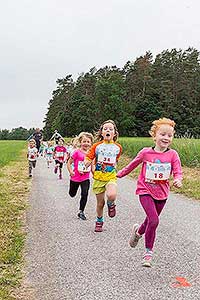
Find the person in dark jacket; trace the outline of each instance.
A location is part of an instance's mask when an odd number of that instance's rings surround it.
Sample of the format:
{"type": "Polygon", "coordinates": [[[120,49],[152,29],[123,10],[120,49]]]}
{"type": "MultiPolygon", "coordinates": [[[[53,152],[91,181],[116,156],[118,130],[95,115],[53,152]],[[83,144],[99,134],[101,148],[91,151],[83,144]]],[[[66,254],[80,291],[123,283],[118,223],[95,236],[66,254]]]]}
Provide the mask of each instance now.
{"type": "Polygon", "coordinates": [[[34,139],[36,143],[36,147],[38,150],[39,151],[41,143],[41,142],[43,139],[43,135],[40,129],[41,128],[36,128],[35,132],[33,134],[33,139],[34,139]]]}

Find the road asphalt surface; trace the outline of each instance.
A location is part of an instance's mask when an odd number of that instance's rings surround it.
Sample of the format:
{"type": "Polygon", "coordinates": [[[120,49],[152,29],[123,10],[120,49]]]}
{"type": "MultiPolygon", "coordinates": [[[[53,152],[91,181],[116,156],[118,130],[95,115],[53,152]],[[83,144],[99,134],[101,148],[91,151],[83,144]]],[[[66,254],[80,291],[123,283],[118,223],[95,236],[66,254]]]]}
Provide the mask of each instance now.
{"type": "Polygon", "coordinates": [[[85,212],[87,217],[86,221],[79,220],[77,216],[79,205],[80,191],[74,199],[68,195],[69,179],[65,164],[63,180],[59,180],[57,175],[53,174],[53,165],[48,169],[44,158],[39,158],[32,180],[32,187],[29,201],[30,205],[27,215],[27,225],[28,231],[25,249],[25,279],[26,283],[34,292],[34,300],[110,300],[162,300],[166,299],[171,300],[200,300],[200,202],[185,197],[177,194],[171,194],[160,218],[154,250],[153,264],[152,268],[141,267],[141,263],[144,250],[144,239],[141,239],[135,249],[127,245],[133,223],[141,223],[145,216],[135,193],[136,183],[128,176],[118,180],[117,215],[112,219],[108,217],[106,205],[104,211],[104,231],[100,233],[94,233],[96,201],[91,189],[85,212]]]}

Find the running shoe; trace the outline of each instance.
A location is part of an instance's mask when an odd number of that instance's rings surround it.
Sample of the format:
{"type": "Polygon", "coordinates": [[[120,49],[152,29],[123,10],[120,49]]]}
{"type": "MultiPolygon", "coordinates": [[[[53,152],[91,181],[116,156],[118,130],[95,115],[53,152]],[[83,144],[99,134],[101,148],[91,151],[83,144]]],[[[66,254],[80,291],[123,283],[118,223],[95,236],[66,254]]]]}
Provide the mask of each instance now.
{"type": "Polygon", "coordinates": [[[103,222],[100,222],[96,221],[95,226],[95,232],[102,232],[103,231],[103,227],[102,229],[103,225],[103,222]]]}
{"type": "Polygon", "coordinates": [[[57,165],[54,169],[54,173],[57,174],[58,169],[57,165]]]}
{"type": "Polygon", "coordinates": [[[78,217],[83,220],[86,220],[86,217],[83,211],[81,211],[78,213],[78,217]]]}
{"type": "Polygon", "coordinates": [[[133,248],[135,248],[137,245],[139,240],[142,236],[143,235],[139,235],[137,232],[139,228],[139,224],[134,224],[133,226],[131,235],[129,241],[129,245],[133,248]]]}
{"type": "Polygon", "coordinates": [[[142,266],[147,267],[151,267],[152,265],[152,260],[153,252],[150,250],[146,250],[145,254],[144,254],[142,262],[142,266]]]}
{"type": "Polygon", "coordinates": [[[62,179],[62,175],[60,173],[59,178],[60,179],[62,179]]]}

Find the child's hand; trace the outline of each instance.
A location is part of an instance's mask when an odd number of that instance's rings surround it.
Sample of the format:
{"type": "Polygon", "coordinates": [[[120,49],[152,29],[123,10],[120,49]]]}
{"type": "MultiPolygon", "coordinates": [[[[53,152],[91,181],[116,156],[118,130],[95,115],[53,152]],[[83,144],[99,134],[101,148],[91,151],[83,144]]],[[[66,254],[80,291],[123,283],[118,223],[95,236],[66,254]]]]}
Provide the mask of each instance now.
{"type": "Polygon", "coordinates": [[[72,177],[75,175],[74,171],[71,171],[70,174],[71,178],[72,177]]]}
{"type": "Polygon", "coordinates": [[[177,188],[181,188],[182,186],[182,181],[180,179],[176,179],[173,181],[173,185],[177,188]]]}
{"type": "Polygon", "coordinates": [[[119,171],[116,176],[118,177],[116,178],[121,178],[123,176],[120,175],[120,171],[119,171]]]}

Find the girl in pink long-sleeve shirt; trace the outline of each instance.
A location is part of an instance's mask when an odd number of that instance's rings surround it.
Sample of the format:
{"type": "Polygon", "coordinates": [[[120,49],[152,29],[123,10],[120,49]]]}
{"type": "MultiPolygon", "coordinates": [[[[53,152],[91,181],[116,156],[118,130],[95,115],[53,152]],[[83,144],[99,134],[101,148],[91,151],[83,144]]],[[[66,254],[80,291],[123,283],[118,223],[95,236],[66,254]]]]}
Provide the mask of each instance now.
{"type": "Polygon", "coordinates": [[[173,184],[176,188],[181,188],[182,175],[181,164],[179,156],[177,152],[169,147],[173,140],[174,132],[175,122],[169,119],[163,118],[152,122],[153,126],[151,127],[150,134],[153,138],[155,142],[155,146],[151,148],[143,148],[129,164],[117,173],[117,177],[120,178],[128,174],[140,164],[142,163],[142,167],[138,178],[136,192],[139,196],[140,202],[146,214],[146,217],[143,223],[139,226],[138,224],[134,224],[129,243],[131,247],[135,247],[144,233],[145,236],[145,246],[146,250],[143,258],[142,265],[144,266],[151,267],[152,261],[153,249],[156,233],[156,229],[159,223],[159,216],[165,204],[168,197],[170,188],[169,185],[169,179],[172,174],[174,179],[173,184]]]}

